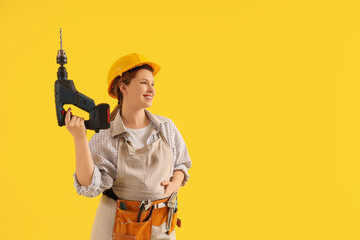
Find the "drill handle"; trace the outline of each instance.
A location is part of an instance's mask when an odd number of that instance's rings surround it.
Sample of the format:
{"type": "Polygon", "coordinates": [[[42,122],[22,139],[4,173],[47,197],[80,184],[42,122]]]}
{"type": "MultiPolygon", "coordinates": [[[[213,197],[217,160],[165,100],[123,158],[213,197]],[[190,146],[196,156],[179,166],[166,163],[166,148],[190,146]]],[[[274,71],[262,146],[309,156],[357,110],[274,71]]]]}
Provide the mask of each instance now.
{"type": "Polygon", "coordinates": [[[98,104],[95,108],[90,114],[90,119],[85,121],[85,125],[86,129],[90,129],[96,131],[94,132],[98,133],[100,129],[106,129],[110,128],[110,109],[109,104],[101,103],[103,104],[98,104]]]}
{"type": "MultiPolygon", "coordinates": [[[[89,120],[85,120],[84,123],[86,129],[94,130],[97,134],[98,133],[100,129],[108,129],[110,126],[110,111],[109,104],[102,103],[102,104],[97,105],[94,110],[90,113],[90,117],[89,120]]],[[[63,109],[61,113],[63,121],[61,125],[62,126],[66,125],[65,124],[65,117],[67,112],[63,109]]],[[[71,119],[73,115],[71,112],[70,119],[71,119]]]]}

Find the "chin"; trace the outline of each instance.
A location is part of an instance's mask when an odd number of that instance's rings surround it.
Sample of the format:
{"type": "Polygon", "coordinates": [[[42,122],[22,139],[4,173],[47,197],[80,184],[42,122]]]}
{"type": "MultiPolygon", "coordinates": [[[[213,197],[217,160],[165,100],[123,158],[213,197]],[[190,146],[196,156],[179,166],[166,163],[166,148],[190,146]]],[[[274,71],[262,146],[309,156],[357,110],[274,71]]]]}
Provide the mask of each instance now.
{"type": "Polygon", "coordinates": [[[144,106],[144,108],[147,108],[152,106],[152,103],[146,103],[144,106]]]}

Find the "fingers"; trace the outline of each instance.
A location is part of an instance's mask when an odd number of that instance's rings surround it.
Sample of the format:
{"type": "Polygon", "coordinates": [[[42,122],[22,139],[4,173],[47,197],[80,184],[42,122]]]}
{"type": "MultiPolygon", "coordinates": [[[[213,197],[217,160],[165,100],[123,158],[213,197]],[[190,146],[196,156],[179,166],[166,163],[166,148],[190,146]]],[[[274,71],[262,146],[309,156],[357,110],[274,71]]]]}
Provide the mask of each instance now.
{"type": "Polygon", "coordinates": [[[74,122],[75,126],[79,126],[81,118],[77,116],[72,116],[74,117],[75,117],[75,118],[74,122]]]}
{"type": "Polygon", "coordinates": [[[81,138],[85,136],[86,138],[86,127],[84,123],[85,123],[85,119],[75,115],[71,115],[71,108],[69,107],[65,117],[65,122],[67,130],[69,131],[74,138],[81,138]]]}
{"type": "Polygon", "coordinates": [[[165,180],[160,183],[163,185],[168,185],[170,182],[166,180],[165,180]]]}
{"type": "Polygon", "coordinates": [[[84,118],[81,118],[80,125],[83,125],[85,129],[85,135],[86,133],[86,127],[84,123],[85,122],[84,118]]]}
{"type": "Polygon", "coordinates": [[[76,115],[72,115],[71,119],[69,123],[69,126],[73,127],[74,126],[75,126],[76,121],[78,117],[76,115]]]}
{"type": "Polygon", "coordinates": [[[164,194],[166,195],[168,191],[168,187],[166,185],[164,188],[164,194]]]}
{"type": "Polygon", "coordinates": [[[83,119],[85,118],[79,118],[81,119],[80,124],[83,125],[85,120],[83,119]]]}
{"type": "Polygon", "coordinates": [[[65,124],[67,125],[68,124],[70,120],[71,108],[69,107],[65,116],[65,124]]]}
{"type": "Polygon", "coordinates": [[[72,127],[76,126],[80,126],[84,124],[84,118],[79,117],[75,115],[71,115],[71,108],[69,107],[65,116],[65,122],[66,126],[72,127]]]}
{"type": "Polygon", "coordinates": [[[81,126],[84,124],[84,118],[79,117],[75,115],[73,115],[71,120],[70,123],[72,126],[80,127],[81,126]]]}

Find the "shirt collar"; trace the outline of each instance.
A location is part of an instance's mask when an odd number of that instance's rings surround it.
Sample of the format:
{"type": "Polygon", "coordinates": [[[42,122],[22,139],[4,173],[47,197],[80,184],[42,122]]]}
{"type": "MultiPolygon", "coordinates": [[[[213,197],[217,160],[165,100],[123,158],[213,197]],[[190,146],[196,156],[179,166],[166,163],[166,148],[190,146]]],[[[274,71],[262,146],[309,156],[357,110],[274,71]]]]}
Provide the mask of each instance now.
{"type": "MultiPolygon", "coordinates": [[[[110,129],[112,137],[114,137],[120,134],[125,134],[125,136],[128,136],[128,132],[125,129],[125,127],[120,114],[122,108],[119,108],[119,110],[114,120],[110,122],[110,129]]],[[[145,108],[145,112],[148,117],[158,130],[160,129],[161,124],[165,123],[161,121],[159,121],[161,120],[145,108]]]]}

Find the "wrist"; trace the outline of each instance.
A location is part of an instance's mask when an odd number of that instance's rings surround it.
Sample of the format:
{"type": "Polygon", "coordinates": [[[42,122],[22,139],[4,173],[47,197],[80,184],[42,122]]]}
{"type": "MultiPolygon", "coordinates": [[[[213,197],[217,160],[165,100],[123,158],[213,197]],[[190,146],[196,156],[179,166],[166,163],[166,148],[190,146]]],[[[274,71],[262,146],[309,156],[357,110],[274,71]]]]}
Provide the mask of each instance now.
{"type": "Polygon", "coordinates": [[[183,180],[180,178],[174,178],[170,181],[177,186],[179,189],[181,187],[182,183],[183,180]]]}
{"type": "Polygon", "coordinates": [[[73,136],[74,140],[75,143],[79,143],[86,142],[87,144],[87,139],[86,135],[84,136],[73,136]]]}

